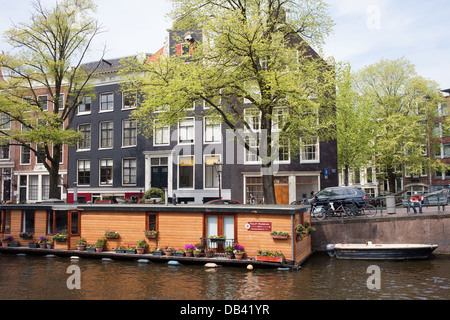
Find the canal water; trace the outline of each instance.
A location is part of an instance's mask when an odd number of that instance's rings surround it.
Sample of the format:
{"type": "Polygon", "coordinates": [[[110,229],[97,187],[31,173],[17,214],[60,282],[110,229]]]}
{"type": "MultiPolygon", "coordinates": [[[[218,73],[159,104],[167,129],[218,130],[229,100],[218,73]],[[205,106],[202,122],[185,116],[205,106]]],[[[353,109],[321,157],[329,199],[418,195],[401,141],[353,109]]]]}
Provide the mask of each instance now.
{"type": "Polygon", "coordinates": [[[165,263],[139,263],[135,261],[105,261],[93,259],[81,259],[74,261],[67,257],[19,256],[12,254],[0,254],[0,300],[7,300],[178,300],[380,300],[448,300],[450,296],[450,257],[436,255],[427,260],[413,261],[361,261],[339,260],[317,252],[298,270],[257,269],[247,270],[246,266],[232,267],[206,268],[202,265],[185,265],[171,266],[165,263]],[[379,268],[379,273],[368,272],[368,268],[374,265],[379,268]],[[377,280],[379,289],[368,287],[368,280],[374,285],[377,280]],[[374,276],[378,277],[373,281],[368,278],[374,276]],[[74,284],[79,284],[79,288],[74,288],[74,284]]]}

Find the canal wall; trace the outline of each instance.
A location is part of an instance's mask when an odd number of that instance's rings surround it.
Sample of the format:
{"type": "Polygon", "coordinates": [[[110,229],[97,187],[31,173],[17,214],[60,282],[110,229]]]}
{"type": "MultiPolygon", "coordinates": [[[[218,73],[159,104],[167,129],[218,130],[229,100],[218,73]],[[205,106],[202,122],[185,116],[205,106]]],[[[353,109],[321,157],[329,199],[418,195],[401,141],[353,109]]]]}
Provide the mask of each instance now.
{"type": "Polygon", "coordinates": [[[312,225],[317,229],[312,235],[312,248],[316,251],[326,251],[326,244],[343,243],[365,243],[369,241],[376,243],[438,243],[439,247],[433,252],[437,254],[450,254],[450,213],[442,213],[442,211],[434,214],[396,215],[385,214],[381,217],[369,218],[351,218],[345,219],[333,218],[320,221],[312,219],[312,225]]]}

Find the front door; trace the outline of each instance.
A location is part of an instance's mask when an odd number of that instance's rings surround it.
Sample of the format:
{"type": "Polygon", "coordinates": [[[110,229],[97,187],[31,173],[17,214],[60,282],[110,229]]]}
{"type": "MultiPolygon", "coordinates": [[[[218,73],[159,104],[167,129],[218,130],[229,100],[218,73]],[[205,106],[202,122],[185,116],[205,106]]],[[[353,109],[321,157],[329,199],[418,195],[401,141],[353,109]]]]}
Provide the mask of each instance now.
{"type": "Polygon", "coordinates": [[[151,185],[152,189],[153,187],[162,189],[167,188],[168,184],[167,182],[168,178],[168,167],[166,166],[160,166],[158,167],[152,167],[151,174],[151,185]]]}
{"type": "Polygon", "coordinates": [[[207,247],[215,249],[223,253],[223,249],[229,246],[233,246],[235,239],[235,223],[233,215],[207,215],[205,220],[206,224],[205,229],[205,235],[207,239],[211,236],[224,236],[226,240],[222,242],[212,242],[209,240],[207,240],[207,247]]]}
{"type": "Polygon", "coordinates": [[[276,177],[274,180],[274,186],[276,199],[276,203],[279,205],[285,205],[289,204],[289,184],[288,177],[276,177]]]}

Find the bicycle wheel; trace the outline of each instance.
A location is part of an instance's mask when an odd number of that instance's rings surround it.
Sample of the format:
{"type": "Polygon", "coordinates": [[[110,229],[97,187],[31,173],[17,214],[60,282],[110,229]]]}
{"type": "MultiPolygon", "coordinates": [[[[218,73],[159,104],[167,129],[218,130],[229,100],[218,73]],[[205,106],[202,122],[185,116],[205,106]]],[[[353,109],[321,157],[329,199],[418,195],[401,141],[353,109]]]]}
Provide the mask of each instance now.
{"type": "Polygon", "coordinates": [[[313,210],[312,214],[315,218],[319,220],[323,220],[326,216],[326,210],[322,207],[317,207],[313,210]]]}
{"type": "Polygon", "coordinates": [[[376,216],[377,212],[377,208],[375,206],[368,204],[364,207],[363,212],[363,214],[368,217],[372,217],[376,216]]]}

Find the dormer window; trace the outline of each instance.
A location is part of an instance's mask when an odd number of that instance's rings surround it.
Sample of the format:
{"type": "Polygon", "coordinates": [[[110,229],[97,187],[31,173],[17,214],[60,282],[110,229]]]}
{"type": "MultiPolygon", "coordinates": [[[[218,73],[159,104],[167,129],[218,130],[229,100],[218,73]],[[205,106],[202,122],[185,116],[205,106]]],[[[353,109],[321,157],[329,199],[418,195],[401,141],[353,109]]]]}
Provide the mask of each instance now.
{"type": "Polygon", "coordinates": [[[182,43],[177,46],[177,56],[189,56],[193,54],[194,50],[194,43],[192,42],[184,42],[186,43],[182,43]]]}

